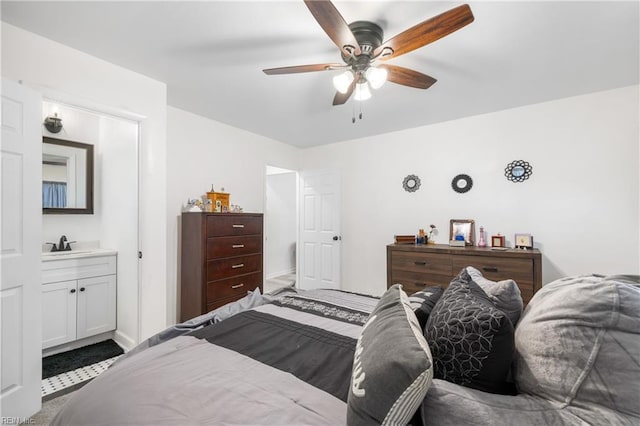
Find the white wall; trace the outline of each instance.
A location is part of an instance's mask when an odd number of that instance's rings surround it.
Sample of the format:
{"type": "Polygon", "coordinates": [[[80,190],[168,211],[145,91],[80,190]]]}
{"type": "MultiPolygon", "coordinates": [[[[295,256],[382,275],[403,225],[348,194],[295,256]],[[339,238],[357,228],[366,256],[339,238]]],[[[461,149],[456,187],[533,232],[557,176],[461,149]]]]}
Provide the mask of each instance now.
{"type": "Polygon", "coordinates": [[[265,172],[267,164],[297,171],[299,149],[264,137],[205,118],[173,107],[168,107],[167,155],[169,159],[167,174],[167,205],[168,265],[170,269],[168,277],[170,291],[167,297],[167,310],[170,322],[176,320],[177,286],[179,282],[180,236],[180,220],[182,208],[189,198],[201,197],[214,186],[217,191],[223,186],[230,195],[230,203],[239,205],[247,212],[264,212],[265,184],[265,172]]]}
{"type": "Polygon", "coordinates": [[[562,276],[589,273],[640,273],[639,232],[639,127],[638,86],[624,88],[535,105],[305,150],[302,159],[301,169],[328,167],[340,169],[343,177],[342,202],[343,238],[343,289],[380,295],[386,287],[386,245],[392,242],[394,234],[414,234],[433,223],[440,229],[435,242],[446,243],[450,218],[475,219],[477,226],[484,226],[488,236],[503,233],[513,245],[513,234],[519,232],[532,233],[536,247],[543,253],[543,284],[562,276]],[[528,181],[515,184],[504,179],[504,168],[509,162],[520,159],[531,162],[534,174],[528,181]],[[460,173],[470,174],[474,181],[473,189],[464,195],[451,190],[451,178],[460,173]],[[405,192],[400,184],[407,174],[418,174],[423,184],[416,193],[405,192]]]}
{"type": "Polygon", "coordinates": [[[166,212],[166,113],[167,97],[165,84],[2,22],[2,76],[10,80],[19,81],[36,89],[46,98],[128,117],[137,117],[140,121],[140,167],[141,249],[145,254],[140,264],[141,269],[140,296],[140,324],[139,337],[143,339],[166,327],[167,323],[166,311],[167,275],[166,216],[157,212],[166,212]]]}
{"type": "Polygon", "coordinates": [[[267,174],[266,181],[265,233],[265,239],[264,260],[266,277],[270,278],[294,272],[296,265],[296,255],[295,250],[297,235],[297,172],[267,174]]]}

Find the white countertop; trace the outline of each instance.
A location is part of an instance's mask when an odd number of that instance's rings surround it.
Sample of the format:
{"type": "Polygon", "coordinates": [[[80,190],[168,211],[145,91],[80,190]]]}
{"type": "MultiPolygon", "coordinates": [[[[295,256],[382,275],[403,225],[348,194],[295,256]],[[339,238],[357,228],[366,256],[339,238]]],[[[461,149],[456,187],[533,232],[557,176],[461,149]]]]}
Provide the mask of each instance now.
{"type": "Polygon", "coordinates": [[[73,249],[69,251],[43,252],[41,256],[43,262],[71,259],[94,257],[113,255],[117,255],[117,251],[112,249],[96,248],[88,248],[86,249],[73,249]]]}

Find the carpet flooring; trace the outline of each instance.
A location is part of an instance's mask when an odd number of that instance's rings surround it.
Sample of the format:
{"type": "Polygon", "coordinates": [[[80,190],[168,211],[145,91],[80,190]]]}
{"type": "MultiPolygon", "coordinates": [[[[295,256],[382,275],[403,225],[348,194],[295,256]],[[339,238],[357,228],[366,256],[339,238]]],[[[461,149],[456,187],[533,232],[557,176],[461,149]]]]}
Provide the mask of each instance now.
{"type": "Polygon", "coordinates": [[[111,339],[106,341],[83,347],[66,352],[46,357],[42,359],[42,378],[45,379],[66,372],[97,363],[122,354],[123,350],[111,339]]]}

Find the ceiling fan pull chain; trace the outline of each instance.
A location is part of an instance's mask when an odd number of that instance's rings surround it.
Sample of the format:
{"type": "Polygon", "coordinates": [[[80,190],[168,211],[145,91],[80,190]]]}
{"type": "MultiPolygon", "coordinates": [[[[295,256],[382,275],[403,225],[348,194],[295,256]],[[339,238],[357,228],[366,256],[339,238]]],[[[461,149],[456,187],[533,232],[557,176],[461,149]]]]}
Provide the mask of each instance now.
{"type": "Polygon", "coordinates": [[[360,108],[359,115],[359,116],[360,121],[363,117],[362,110],[362,103],[359,103],[359,110],[360,108]]]}
{"type": "Polygon", "coordinates": [[[355,124],[356,119],[355,116],[355,106],[352,101],[352,124],[355,124]]]}

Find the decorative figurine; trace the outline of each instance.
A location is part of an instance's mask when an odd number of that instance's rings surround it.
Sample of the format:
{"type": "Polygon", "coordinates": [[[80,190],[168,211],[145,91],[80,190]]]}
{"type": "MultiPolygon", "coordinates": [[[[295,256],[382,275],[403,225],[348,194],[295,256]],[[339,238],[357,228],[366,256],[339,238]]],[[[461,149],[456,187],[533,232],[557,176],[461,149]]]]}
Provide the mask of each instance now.
{"type": "Polygon", "coordinates": [[[484,248],[487,247],[487,243],[486,242],[484,228],[481,226],[480,225],[479,232],[479,236],[478,247],[484,248]]]}

